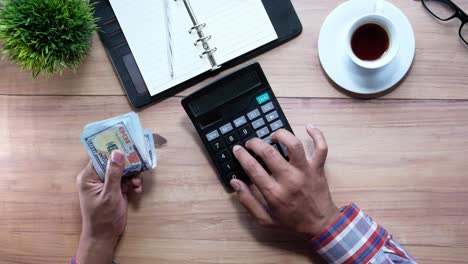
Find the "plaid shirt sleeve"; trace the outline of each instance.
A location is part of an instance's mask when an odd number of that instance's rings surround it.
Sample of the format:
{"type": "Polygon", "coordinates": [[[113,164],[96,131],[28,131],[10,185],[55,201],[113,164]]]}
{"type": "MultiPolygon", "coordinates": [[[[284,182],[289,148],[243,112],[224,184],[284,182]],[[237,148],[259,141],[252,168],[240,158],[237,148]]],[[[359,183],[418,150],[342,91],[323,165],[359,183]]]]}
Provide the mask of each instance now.
{"type": "Polygon", "coordinates": [[[397,263],[408,264],[417,263],[388,233],[385,229],[377,224],[354,204],[349,204],[344,210],[336,221],[330,226],[315,237],[310,241],[313,248],[319,254],[329,263],[334,263],[357,264],[364,263],[387,264],[397,263]]]}

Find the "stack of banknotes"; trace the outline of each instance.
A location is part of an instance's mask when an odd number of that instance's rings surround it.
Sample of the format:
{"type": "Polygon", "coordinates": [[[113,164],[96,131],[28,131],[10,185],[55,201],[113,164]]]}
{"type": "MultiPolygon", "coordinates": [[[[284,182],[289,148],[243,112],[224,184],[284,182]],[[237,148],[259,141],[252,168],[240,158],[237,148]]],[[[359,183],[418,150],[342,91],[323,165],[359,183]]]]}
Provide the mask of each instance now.
{"type": "Polygon", "coordinates": [[[157,165],[156,151],[152,132],[148,129],[144,129],[137,114],[133,112],[127,114],[109,119],[92,123],[85,126],[81,136],[81,140],[85,147],[92,161],[97,174],[104,180],[107,164],[112,151],[119,150],[124,153],[126,157],[125,162],[124,176],[131,176],[147,170],[154,169],[157,165]]]}

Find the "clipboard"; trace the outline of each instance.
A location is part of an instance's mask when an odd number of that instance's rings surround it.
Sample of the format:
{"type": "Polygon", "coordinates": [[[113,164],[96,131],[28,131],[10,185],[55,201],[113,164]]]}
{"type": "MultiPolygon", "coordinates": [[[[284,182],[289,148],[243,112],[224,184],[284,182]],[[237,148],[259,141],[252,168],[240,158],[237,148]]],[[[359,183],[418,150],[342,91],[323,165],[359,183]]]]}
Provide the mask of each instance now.
{"type": "Polygon", "coordinates": [[[283,44],[293,39],[301,34],[302,30],[302,25],[290,0],[262,0],[262,1],[278,36],[278,39],[243,55],[223,64],[221,68],[204,73],[154,96],[150,95],[144,80],[109,1],[110,0],[91,0],[95,7],[95,17],[98,17],[99,36],[107,52],[116,73],[131,105],[136,109],[158,102],[174,95],[206,79],[216,75],[225,70],[236,66],[283,44]]]}

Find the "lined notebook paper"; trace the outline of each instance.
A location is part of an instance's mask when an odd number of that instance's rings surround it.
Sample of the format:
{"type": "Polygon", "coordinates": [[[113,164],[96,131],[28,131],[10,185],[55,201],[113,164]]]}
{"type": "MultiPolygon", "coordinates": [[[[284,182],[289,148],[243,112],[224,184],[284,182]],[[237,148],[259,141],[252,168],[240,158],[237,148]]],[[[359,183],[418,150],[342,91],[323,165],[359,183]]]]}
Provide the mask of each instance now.
{"type": "MultiPolygon", "coordinates": [[[[193,26],[188,13],[182,0],[176,1],[172,0],[168,1],[172,41],[174,77],[171,78],[168,61],[166,23],[165,18],[164,0],[110,0],[110,2],[151,95],[155,95],[210,70],[212,66],[206,57],[200,58],[200,54],[204,51],[203,47],[193,45],[198,37],[196,33],[188,34],[189,29],[193,26]]],[[[277,39],[278,37],[263,5],[261,0],[189,0],[200,23],[207,23],[202,32],[213,37],[209,40],[210,47],[216,47],[215,59],[220,65],[277,39]]]]}

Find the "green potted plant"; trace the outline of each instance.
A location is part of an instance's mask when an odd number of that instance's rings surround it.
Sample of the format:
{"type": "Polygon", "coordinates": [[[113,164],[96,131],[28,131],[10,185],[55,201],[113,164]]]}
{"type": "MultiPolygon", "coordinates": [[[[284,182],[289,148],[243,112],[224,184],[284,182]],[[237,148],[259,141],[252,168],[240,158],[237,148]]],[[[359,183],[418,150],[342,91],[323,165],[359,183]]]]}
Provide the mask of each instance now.
{"type": "Polygon", "coordinates": [[[21,69],[31,71],[34,78],[41,73],[48,76],[58,73],[62,74],[66,69],[76,70],[83,59],[90,49],[92,44],[92,33],[97,29],[96,20],[93,15],[94,11],[93,5],[87,0],[0,0],[0,42],[3,58],[7,58],[19,65],[21,69]]]}

